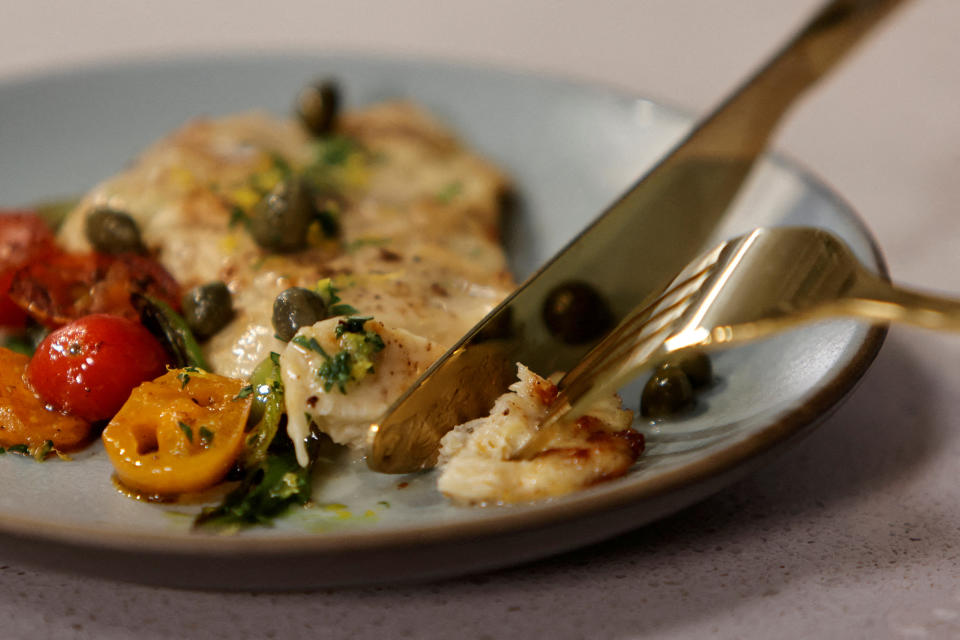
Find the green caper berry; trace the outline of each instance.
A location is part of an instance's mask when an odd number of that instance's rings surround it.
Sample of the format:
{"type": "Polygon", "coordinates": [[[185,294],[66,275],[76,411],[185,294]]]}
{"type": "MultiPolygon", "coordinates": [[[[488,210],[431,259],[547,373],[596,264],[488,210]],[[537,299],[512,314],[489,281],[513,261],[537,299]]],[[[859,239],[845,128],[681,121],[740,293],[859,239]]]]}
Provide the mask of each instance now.
{"type": "Polygon", "coordinates": [[[588,342],[603,335],[613,324],[613,317],[606,302],[594,287],[584,282],[572,281],[558,286],[547,295],[542,310],[542,319],[553,336],[568,344],[579,344],[588,342]]]}
{"type": "Polygon", "coordinates": [[[225,283],[219,281],[206,284],[195,288],[186,293],[182,301],[183,315],[188,325],[196,338],[203,340],[213,336],[227,325],[234,316],[231,294],[225,283]]]}
{"type": "Polygon", "coordinates": [[[330,80],[324,80],[305,87],[300,91],[296,99],[296,111],[303,124],[313,136],[322,136],[328,134],[332,131],[340,106],[340,93],[337,84],[330,80]]]}
{"type": "Polygon", "coordinates": [[[249,229],[256,243],[262,248],[278,253],[292,253],[306,248],[308,241],[308,233],[310,226],[319,216],[311,187],[302,178],[291,178],[280,183],[255,205],[249,215],[249,229]]]}
{"type": "Polygon", "coordinates": [[[326,303],[318,293],[302,287],[291,287],[280,293],[274,301],[272,323],[277,337],[284,342],[289,342],[295,335],[299,328],[312,325],[328,317],[328,311],[326,303]]]}
{"type": "Polygon", "coordinates": [[[142,240],[139,228],[131,216],[124,212],[108,208],[98,208],[87,215],[85,222],[85,234],[87,239],[96,251],[109,254],[134,253],[146,253],[146,248],[142,240]]]}
{"type": "Polygon", "coordinates": [[[656,418],[662,418],[674,415],[692,406],[694,399],[692,386],[686,374],[678,367],[671,364],[664,364],[657,368],[644,387],[641,398],[641,412],[645,417],[656,418]]]}
{"type": "Polygon", "coordinates": [[[697,389],[708,385],[712,382],[713,376],[711,360],[707,354],[701,351],[695,349],[683,350],[678,354],[669,358],[667,362],[679,367],[687,376],[693,388],[697,389]]]}

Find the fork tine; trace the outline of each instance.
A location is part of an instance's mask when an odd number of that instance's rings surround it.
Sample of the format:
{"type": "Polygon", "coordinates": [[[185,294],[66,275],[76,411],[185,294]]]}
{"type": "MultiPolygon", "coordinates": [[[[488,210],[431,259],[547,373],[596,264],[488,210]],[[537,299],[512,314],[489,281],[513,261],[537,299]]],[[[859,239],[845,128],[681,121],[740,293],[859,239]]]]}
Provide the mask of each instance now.
{"type": "Polygon", "coordinates": [[[710,280],[726,252],[730,251],[729,242],[718,246],[688,266],[651,302],[633,311],[560,380],[560,391],[540,423],[536,432],[512,455],[510,459],[526,459],[548,441],[560,420],[578,405],[590,405],[589,398],[595,392],[594,384],[598,371],[612,371],[605,385],[611,380],[620,380],[634,371],[638,365],[653,358],[669,336],[674,323],[688,310],[690,301],[710,280]]]}
{"type": "Polygon", "coordinates": [[[675,319],[680,316],[687,307],[689,295],[645,318],[640,317],[647,315],[647,310],[627,319],[632,327],[630,331],[610,338],[608,344],[606,340],[599,345],[600,350],[589,359],[580,363],[561,379],[561,394],[565,397],[578,397],[590,385],[596,371],[618,366],[624,361],[632,357],[639,345],[653,339],[672,324],[675,319]]]}
{"type": "Polygon", "coordinates": [[[650,304],[632,313],[579,362],[560,382],[561,392],[566,396],[576,396],[583,380],[589,380],[597,369],[615,366],[631,355],[638,345],[667,326],[686,309],[691,295],[700,288],[712,272],[717,263],[713,260],[704,260],[697,264],[701,268],[689,275],[681,274],[661,295],[650,304]]]}

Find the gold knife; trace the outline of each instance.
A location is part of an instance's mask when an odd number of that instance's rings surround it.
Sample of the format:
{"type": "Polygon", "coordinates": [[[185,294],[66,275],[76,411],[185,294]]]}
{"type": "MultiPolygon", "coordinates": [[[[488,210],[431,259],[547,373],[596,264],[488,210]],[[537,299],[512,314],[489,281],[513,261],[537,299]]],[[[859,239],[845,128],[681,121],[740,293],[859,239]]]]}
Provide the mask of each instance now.
{"type": "Polygon", "coordinates": [[[835,0],[824,5],[804,27],[754,75],[731,94],[613,204],[488,315],[444,355],[369,428],[367,460],[370,469],[390,473],[408,473],[433,466],[441,437],[456,425],[487,414],[494,401],[516,379],[516,363],[520,361],[541,375],[568,370],[632,309],[664,288],[674,275],[705,248],[758,157],[763,153],[774,127],[797,97],[830,70],[866,33],[905,0],[835,0]]]}

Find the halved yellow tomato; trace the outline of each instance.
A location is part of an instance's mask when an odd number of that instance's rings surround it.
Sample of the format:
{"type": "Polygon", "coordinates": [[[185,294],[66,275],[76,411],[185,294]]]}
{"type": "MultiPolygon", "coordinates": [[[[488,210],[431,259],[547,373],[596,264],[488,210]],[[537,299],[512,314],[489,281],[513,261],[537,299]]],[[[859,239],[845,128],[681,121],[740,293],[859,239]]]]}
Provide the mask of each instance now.
{"type": "Polygon", "coordinates": [[[134,389],[127,401],[101,434],[103,442],[121,484],[149,495],[167,496],[207,489],[223,479],[243,449],[244,430],[252,401],[251,395],[242,393],[243,381],[189,368],[173,370],[134,389]]]}

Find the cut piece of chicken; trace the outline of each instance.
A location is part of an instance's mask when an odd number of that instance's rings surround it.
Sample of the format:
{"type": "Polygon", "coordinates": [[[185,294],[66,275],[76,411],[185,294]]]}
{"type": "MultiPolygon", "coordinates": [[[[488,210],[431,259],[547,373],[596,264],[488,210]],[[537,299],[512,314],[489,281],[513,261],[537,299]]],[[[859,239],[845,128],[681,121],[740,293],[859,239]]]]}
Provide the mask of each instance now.
{"type": "Polygon", "coordinates": [[[643,436],[631,428],[632,412],[621,408],[620,399],[615,395],[599,400],[586,414],[575,420],[558,423],[541,450],[530,459],[509,460],[533,435],[557,393],[554,383],[537,375],[521,364],[518,368],[518,381],[504,394],[497,399],[489,415],[457,426],[442,439],[440,452],[438,488],[445,496],[458,503],[477,505],[527,502],[561,495],[625,474],[643,451],[643,436]]]}

